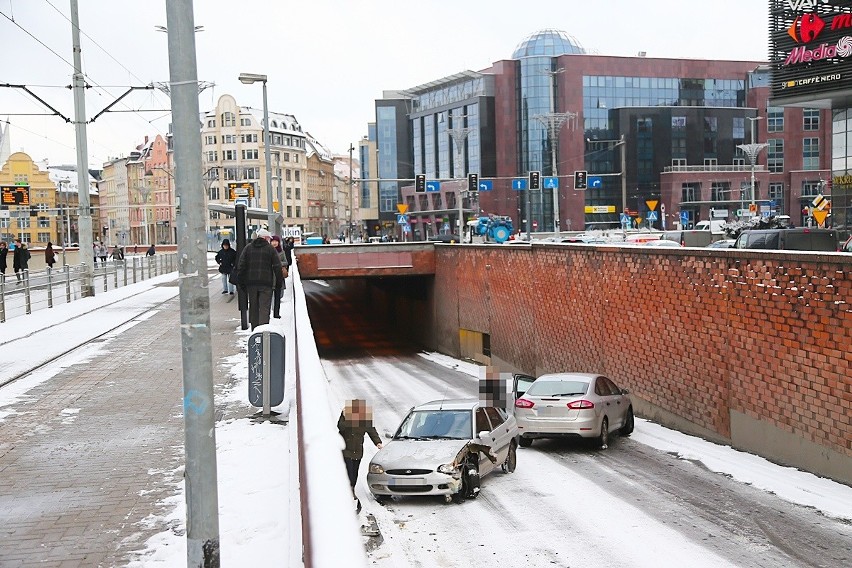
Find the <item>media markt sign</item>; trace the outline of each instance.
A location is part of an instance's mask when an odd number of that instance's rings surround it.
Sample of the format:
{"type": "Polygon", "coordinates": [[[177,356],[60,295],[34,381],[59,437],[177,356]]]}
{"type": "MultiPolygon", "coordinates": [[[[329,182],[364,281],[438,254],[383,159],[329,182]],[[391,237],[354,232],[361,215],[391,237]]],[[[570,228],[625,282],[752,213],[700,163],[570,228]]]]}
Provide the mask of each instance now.
{"type": "Polygon", "coordinates": [[[832,0],[769,0],[770,52],[773,56],[772,69],[771,97],[775,105],[811,98],[821,100],[839,96],[839,92],[852,78],[852,2],[832,0]]]}

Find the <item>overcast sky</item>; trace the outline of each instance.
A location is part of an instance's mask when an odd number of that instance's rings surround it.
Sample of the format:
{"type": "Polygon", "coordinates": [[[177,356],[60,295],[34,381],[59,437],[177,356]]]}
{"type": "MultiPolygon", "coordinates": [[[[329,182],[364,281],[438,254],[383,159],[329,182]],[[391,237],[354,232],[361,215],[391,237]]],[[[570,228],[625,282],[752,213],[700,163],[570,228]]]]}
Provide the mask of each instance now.
{"type": "MultiPolygon", "coordinates": [[[[269,110],[295,115],[303,127],[334,152],[343,153],[366,133],[366,124],[374,120],[374,100],[385,90],[413,87],[466,69],[479,70],[508,57],[526,35],[543,28],[557,28],[574,36],[587,50],[604,55],[634,55],[644,50],[648,57],[695,58],[765,61],[767,54],[767,2],[756,0],[717,0],[711,3],[664,0],[525,0],[423,0],[414,3],[395,0],[195,0],[195,23],[205,27],[197,36],[198,79],[216,84],[199,95],[201,111],[211,109],[222,94],[233,94],[240,105],[262,108],[261,86],[240,84],[236,77],[242,72],[268,74],[269,110]]],[[[130,87],[168,81],[167,36],[154,28],[166,24],[165,1],[79,0],[84,72],[94,87],[87,92],[86,116],[90,119],[130,87]]],[[[72,66],[69,0],[0,0],[0,83],[24,84],[68,118],[73,117],[73,101],[70,89],[72,66]]],[[[90,165],[127,154],[147,136],[167,133],[169,99],[161,92],[141,91],[130,95],[115,109],[141,111],[103,114],[88,129],[90,165]]],[[[75,162],[73,126],[54,116],[13,116],[44,111],[44,107],[17,89],[0,88],[0,120],[11,121],[12,152],[24,150],[37,160],[48,158],[53,165],[75,162]]]]}

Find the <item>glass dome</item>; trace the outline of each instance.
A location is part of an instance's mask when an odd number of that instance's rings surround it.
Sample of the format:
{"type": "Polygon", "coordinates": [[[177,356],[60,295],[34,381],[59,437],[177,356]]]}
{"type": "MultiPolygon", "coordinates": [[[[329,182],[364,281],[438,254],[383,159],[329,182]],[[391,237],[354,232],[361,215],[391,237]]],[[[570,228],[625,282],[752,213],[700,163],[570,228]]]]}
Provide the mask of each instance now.
{"type": "Polygon", "coordinates": [[[524,57],[545,56],[551,57],[566,54],[585,54],[586,52],[576,39],[563,31],[554,29],[545,29],[534,32],[522,40],[517,46],[513,52],[512,59],[519,59],[524,57]]]}

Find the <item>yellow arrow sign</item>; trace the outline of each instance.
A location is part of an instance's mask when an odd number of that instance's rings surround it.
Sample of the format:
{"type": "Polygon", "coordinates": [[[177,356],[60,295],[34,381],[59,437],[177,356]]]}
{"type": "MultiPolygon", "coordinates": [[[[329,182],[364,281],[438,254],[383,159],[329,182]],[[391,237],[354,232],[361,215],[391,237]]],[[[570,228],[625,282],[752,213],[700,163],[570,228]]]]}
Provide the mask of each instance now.
{"type": "Polygon", "coordinates": [[[408,205],[406,204],[397,204],[397,207],[399,214],[404,214],[406,213],[408,209],[408,205]]]}
{"type": "Polygon", "coordinates": [[[658,202],[657,200],[647,200],[646,203],[647,206],[650,211],[654,211],[656,209],[658,202]]]}
{"type": "Polygon", "coordinates": [[[812,214],[814,218],[820,226],[823,226],[826,218],[829,212],[822,210],[813,210],[812,214]]]}

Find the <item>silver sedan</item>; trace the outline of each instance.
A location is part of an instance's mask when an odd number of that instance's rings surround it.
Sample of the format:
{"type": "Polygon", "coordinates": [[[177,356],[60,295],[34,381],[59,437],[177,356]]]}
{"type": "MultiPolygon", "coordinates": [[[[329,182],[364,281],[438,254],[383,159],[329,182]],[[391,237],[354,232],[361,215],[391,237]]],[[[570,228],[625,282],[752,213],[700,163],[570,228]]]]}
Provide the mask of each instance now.
{"type": "Polygon", "coordinates": [[[633,432],[634,418],[631,400],[626,389],[618,388],[609,378],[596,374],[562,373],[542,375],[515,402],[514,413],[521,437],[518,444],[522,447],[529,447],[535,438],[577,437],[596,438],[602,448],[607,448],[610,434],[616,431],[625,436],[633,432]]]}
{"type": "Polygon", "coordinates": [[[513,472],[516,464],[517,430],[515,419],[500,408],[480,406],[479,400],[445,400],[435,401],[412,408],[393,437],[372,457],[367,478],[368,487],[378,502],[392,495],[443,495],[447,501],[454,499],[458,501],[477,496],[480,477],[500,468],[507,473],[513,472]]]}

